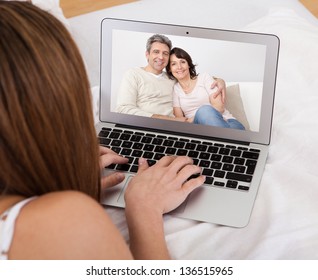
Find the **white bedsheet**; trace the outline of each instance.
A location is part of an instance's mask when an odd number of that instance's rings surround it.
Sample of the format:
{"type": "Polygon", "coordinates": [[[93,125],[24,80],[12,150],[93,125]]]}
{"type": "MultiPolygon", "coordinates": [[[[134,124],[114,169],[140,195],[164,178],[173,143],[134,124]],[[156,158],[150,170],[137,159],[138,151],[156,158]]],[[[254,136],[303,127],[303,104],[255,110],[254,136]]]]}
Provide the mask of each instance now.
{"type": "MultiPolygon", "coordinates": [[[[262,1],[228,1],[161,1],[160,7],[166,6],[170,23],[175,23],[222,28],[239,29],[249,31],[272,33],[279,36],[281,44],[277,82],[272,139],[267,163],[249,225],[245,228],[239,229],[176,218],[167,214],[164,218],[166,238],[172,257],[176,259],[318,259],[318,168],[317,164],[318,156],[318,118],[317,114],[318,102],[318,22],[293,1],[284,1],[285,5],[271,9],[262,1]],[[192,17],[187,15],[180,19],[174,15],[172,5],[182,4],[186,8],[204,5],[200,8],[192,8],[192,17]],[[229,11],[226,22],[220,14],[208,13],[207,10],[216,10],[220,13],[220,9],[216,8],[218,4],[223,7],[228,5],[229,11]],[[214,17],[220,19],[217,24],[214,17]],[[211,14],[211,21],[206,17],[211,14]],[[233,22],[229,21],[232,15],[233,22]]],[[[158,6],[158,13],[150,15],[154,4],[159,2],[147,0],[94,13],[93,17],[89,15],[74,18],[70,20],[72,30],[85,58],[92,85],[98,85],[99,19],[108,16],[157,21],[168,20],[158,6]]],[[[123,210],[114,208],[106,208],[108,212],[128,242],[128,233],[123,210]]]]}

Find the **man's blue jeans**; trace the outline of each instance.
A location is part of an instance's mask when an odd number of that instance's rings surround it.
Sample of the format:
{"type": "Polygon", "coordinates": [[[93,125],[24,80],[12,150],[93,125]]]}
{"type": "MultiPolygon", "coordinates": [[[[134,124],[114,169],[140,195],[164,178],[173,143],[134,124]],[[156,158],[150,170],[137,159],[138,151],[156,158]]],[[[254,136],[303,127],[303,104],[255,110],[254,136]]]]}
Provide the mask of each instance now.
{"type": "Polygon", "coordinates": [[[198,124],[213,126],[228,128],[232,128],[236,129],[245,130],[245,128],[240,122],[235,119],[232,119],[224,120],[222,114],[213,107],[209,105],[202,105],[197,111],[195,115],[193,123],[198,124]]]}

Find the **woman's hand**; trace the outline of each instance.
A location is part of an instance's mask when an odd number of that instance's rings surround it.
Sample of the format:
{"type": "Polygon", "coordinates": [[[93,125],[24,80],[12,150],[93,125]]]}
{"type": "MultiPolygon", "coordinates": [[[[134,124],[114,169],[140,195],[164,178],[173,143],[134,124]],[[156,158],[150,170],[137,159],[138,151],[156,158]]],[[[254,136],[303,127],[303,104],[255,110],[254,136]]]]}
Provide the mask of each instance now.
{"type": "Polygon", "coordinates": [[[213,95],[213,97],[214,99],[218,97],[221,93],[221,99],[223,104],[225,103],[226,97],[226,85],[224,80],[219,78],[213,78],[216,80],[212,83],[211,88],[212,89],[216,88],[217,90],[213,95]]]}
{"type": "MultiPolygon", "coordinates": [[[[100,158],[99,162],[101,170],[106,167],[112,164],[126,164],[128,161],[128,159],[121,156],[116,153],[110,149],[102,146],[99,147],[100,153],[100,158]]],[[[114,172],[114,173],[107,176],[101,178],[101,184],[102,188],[106,188],[114,186],[118,184],[123,181],[125,177],[124,174],[118,172],[114,172]]]]}
{"type": "Polygon", "coordinates": [[[201,169],[199,166],[193,165],[193,161],[191,158],[184,156],[177,157],[171,156],[165,156],[154,165],[149,167],[146,159],[140,158],[139,163],[139,167],[137,175],[131,180],[125,192],[126,210],[128,209],[133,212],[138,211],[146,211],[155,213],[160,215],[169,212],[179,206],[193,190],[203,184],[206,177],[201,175],[195,178],[188,180],[190,176],[200,173],[201,169]]]}
{"type": "Polygon", "coordinates": [[[188,118],[187,117],[186,122],[191,123],[193,123],[194,119],[194,117],[190,117],[192,118],[188,118]]]}
{"type": "Polygon", "coordinates": [[[136,259],[168,259],[170,258],[165,239],[163,224],[163,213],[167,213],[180,205],[193,190],[203,184],[205,176],[199,176],[193,179],[189,179],[190,176],[201,172],[201,168],[194,165],[192,159],[188,157],[179,157],[165,156],[158,161],[155,165],[149,167],[146,159],[142,158],[139,159],[139,167],[137,175],[131,179],[125,192],[125,202],[126,206],[125,213],[129,231],[131,251],[136,259]]]}

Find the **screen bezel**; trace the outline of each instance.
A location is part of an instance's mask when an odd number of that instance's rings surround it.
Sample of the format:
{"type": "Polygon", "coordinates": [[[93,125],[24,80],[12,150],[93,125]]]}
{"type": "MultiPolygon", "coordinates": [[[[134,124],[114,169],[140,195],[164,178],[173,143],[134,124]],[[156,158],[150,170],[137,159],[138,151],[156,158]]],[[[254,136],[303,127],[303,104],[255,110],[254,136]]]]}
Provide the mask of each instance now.
{"type": "MultiPolygon", "coordinates": [[[[173,132],[217,139],[229,139],[233,141],[247,142],[264,144],[268,145],[270,142],[273,112],[278,59],[279,47],[279,39],[276,35],[238,31],[185,26],[148,22],[110,18],[104,18],[101,24],[100,83],[100,121],[110,123],[169,132],[173,132]],[[218,127],[207,127],[203,125],[193,125],[193,124],[170,121],[112,112],[110,108],[111,101],[112,65],[112,34],[113,30],[122,30],[164,34],[168,36],[170,35],[228,41],[258,44],[266,46],[266,52],[260,118],[259,127],[259,131],[243,131],[235,129],[222,128],[218,127]]],[[[145,49],[139,51],[144,53],[145,49]]]]}

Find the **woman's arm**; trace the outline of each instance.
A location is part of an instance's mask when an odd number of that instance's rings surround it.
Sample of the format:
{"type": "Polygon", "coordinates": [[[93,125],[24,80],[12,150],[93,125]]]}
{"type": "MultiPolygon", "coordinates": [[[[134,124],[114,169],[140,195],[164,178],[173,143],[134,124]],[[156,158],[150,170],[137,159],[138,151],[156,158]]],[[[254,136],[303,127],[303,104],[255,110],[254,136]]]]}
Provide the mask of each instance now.
{"type": "Polygon", "coordinates": [[[149,167],[146,160],[141,158],[139,162],[139,169],[137,175],[130,182],[125,193],[126,211],[126,216],[129,229],[131,251],[135,259],[168,259],[170,258],[165,240],[163,221],[163,214],[169,212],[179,206],[193,190],[203,184],[205,179],[202,175],[194,179],[186,180],[192,175],[200,173],[201,168],[193,164],[192,158],[186,157],[170,157],[166,156],[159,160],[157,164],[149,167]]]}
{"type": "Polygon", "coordinates": [[[183,117],[177,117],[162,115],[158,114],[154,114],[150,117],[154,118],[166,120],[176,121],[185,122],[186,120],[186,118],[182,116],[183,117]]]}
{"type": "Polygon", "coordinates": [[[176,118],[180,117],[178,118],[184,117],[184,114],[181,108],[179,107],[173,107],[173,113],[176,118]]]}
{"type": "Polygon", "coordinates": [[[192,123],[194,119],[194,117],[191,118],[187,118],[185,117],[183,112],[181,108],[179,107],[173,107],[173,112],[175,116],[175,119],[183,122],[187,122],[192,123]]]}
{"type": "Polygon", "coordinates": [[[175,117],[159,115],[158,114],[154,114],[152,117],[154,118],[170,120],[184,122],[188,119],[186,118],[185,118],[183,113],[181,109],[182,108],[174,107],[173,108],[173,112],[175,117]]]}

